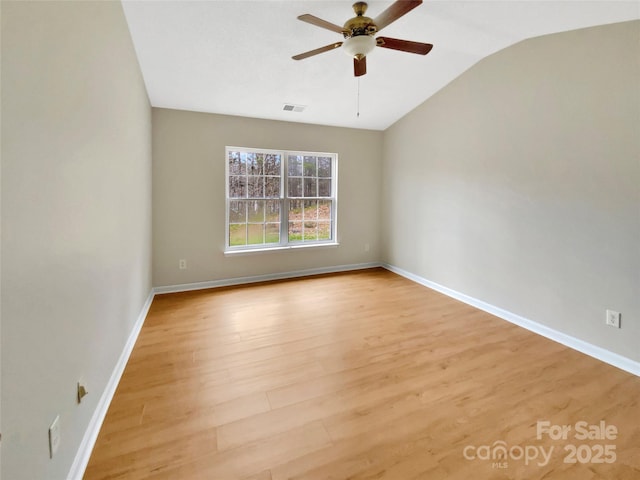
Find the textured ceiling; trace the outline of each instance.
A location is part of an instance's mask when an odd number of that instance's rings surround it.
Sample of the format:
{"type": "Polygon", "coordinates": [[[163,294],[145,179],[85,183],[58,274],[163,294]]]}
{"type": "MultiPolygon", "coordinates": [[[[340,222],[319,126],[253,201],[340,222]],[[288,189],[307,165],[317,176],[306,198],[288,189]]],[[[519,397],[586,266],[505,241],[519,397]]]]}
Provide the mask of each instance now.
{"type": "MultiPolygon", "coordinates": [[[[352,60],[339,49],[299,61],[292,60],[290,56],[342,40],[341,35],[297,20],[297,16],[308,13],[339,25],[354,16],[350,1],[296,1],[258,0],[250,1],[122,0],[124,9],[152,106],[317,124],[384,130],[484,57],[522,40],[551,33],[640,18],[640,1],[484,1],[428,0],[383,30],[384,36],[435,44],[433,51],[425,57],[377,47],[367,58],[368,73],[359,80],[354,78],[352,60]],[[307,106],[302,112],[283,111],[284,103],[307,106]],[[359,92],[360,117],[356,116],[359,92]]],[[[370,1],[367,15],[374,18],[390,5],[393,1],[370,1]]]]}

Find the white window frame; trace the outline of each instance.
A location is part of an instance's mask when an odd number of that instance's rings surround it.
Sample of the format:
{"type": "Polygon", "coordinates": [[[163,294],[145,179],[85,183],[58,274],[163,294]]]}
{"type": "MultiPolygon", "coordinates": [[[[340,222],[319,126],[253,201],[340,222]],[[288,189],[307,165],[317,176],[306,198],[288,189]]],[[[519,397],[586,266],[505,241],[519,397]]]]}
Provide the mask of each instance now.
{"type": "Polygon", "coordinates": [[[338,153],[266,149],[262,148],[225,146],[225,245],[224,250],[225,254],[252,253],[299,248],[337,246],[337,219],[338,201],[337,197],[338,187],[338,153]],[[277,154],[281,156],[280,194],[280,198],[270,198],[264,197],[264,200],[280,200],[280,243],[242,245],[230,246],[230,202],[238,199],[229,197],[229,154],[232,150],[251,153],[277,154]],[[306,156],[331,157],[331,197],[289,197],[288,186],[288,156],[306,156]],[[331,239],[310,241],[309,240],[289,241],[289,208],[291,200],[299,200],[303,201],[309,199],[331,201],[333,206],[331,214],[331,239]]]}

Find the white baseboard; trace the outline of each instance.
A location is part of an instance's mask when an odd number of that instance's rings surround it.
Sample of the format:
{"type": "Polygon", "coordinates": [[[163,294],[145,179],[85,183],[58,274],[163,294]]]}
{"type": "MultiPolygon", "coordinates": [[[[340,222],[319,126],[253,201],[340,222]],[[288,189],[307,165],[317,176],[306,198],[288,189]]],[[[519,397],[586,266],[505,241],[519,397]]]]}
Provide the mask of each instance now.
{"type": "Polygon", "coordinates": [[[302,270],[270,274],[242,277],[220,280],[201,282],[168,286],[154,287],[154,294],[173,293],[237,285],[300,277],[331,273],[380,267],[382,265],[376,261],[371,263],[365,263],[324,267],[302,270]]]}
{"type": "Polygon", "coordinates": [[[389,264],[381,264],[382,267],[413,281],[455,299],[484,311],[559,343],[640,377],[640,363],[605,349],[581,340],[534,321],[528,319],[441,285],[389,264]]]}
{"type": "Polygon", "coordinates": [[[69,480],[81,480],[84,474],[101,427],[126,365],[147,315],[154,297],[153,289],[149,294],[131,332],[115,367],[98,403],[90,421],[74,460],[67,478],[69,480]]]}

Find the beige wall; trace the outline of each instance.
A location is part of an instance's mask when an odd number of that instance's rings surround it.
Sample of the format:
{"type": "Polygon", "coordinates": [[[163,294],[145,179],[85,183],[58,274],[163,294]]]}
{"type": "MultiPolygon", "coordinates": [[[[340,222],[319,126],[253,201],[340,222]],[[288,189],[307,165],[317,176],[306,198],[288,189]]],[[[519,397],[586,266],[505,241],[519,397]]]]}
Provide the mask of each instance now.
{"type": "Polygon", "coordinates": [[[65,480],[94,410],[151,288],[151,111],[120,2],[2,2],[2,296],[2,478],[8,480],[65,480]],[[49,459],[47,429],[58,413],[61,419],[61,443],[55,458],[49,459]],[[77,380],[84,379],[90,392],[81,405],[76,405],[75,392],[77,380]]]}
{"type": "Polygon", "coordinates": [[[630,22],[551,35],[526,41],[483,60],[385,132],[383,184],[383,261],[442,285],[638,361],[640,332],[640,63],[640,22],[630,22]],[[622,311],[623,327],[620,331],[603,325],[606,308],[622,311]]]}
{"type": "Polygon", "coordinates": [[[382,132],[328,127],[153,108],[153,258],[154,286],[160,286],[228,279],[309,269],[375,262],[379,260],[380,177],[382,156],[382,132]],[[225,149],[226,145],[263,148],[333,152],[338,153],[338,247],[311,248],[246,255],[225,256],[225,149]],[[178,270],[178,259],[187,259],[188,270],[178,270]],[[365,244],[370,244],[370,250],[365,252],[365,244]]]}

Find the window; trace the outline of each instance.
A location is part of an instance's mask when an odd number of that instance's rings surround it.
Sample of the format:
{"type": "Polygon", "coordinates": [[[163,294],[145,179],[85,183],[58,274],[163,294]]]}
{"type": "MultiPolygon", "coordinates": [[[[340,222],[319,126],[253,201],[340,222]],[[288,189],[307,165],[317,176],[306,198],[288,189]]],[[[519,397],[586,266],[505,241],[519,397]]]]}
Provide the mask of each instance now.
{"type": "Polygon", "coordinates": [[[324,153],[281,151],[248,148],[226,147],[227,251],[240,251],[335,243],[336,234],[337,154],[324,153]]]}

